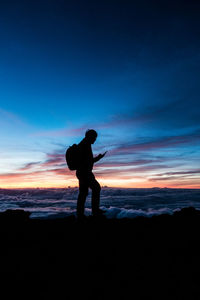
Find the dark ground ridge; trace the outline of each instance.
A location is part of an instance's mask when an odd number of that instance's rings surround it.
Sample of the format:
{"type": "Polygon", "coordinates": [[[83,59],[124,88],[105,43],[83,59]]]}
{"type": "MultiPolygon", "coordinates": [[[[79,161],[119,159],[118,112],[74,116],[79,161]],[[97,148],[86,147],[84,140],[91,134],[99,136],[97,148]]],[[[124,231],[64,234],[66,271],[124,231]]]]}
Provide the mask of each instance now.
{"type": "Polygon", "coordinates": [[[142,217],[137,217],[133,219],[111,219],[101,218],[97,219],[90,217],[79,223],[74,216],[61,219],[29,219],[30,213],[22,210],[8,210],[0,214],[0,223],[1,245],[0,249],[1,261],[1,291],[5,290],[8,297],[13,293],[15,297],[25,295],[28,299],[32,296],[45,298],[52,297],[58,299],[148,299],[152,297],[162,299],[197,299],[199,294],[200,270],[200,212],[191,206],[171,215],[154,216],[150,218],[142,217]]]}

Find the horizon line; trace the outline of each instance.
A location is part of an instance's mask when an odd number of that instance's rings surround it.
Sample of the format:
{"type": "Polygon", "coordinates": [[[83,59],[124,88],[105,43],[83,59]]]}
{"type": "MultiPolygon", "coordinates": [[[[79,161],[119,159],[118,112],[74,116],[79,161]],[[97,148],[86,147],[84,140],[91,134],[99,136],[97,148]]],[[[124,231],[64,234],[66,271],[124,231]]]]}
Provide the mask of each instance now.
{"type": "MultiPolygon", "coordinates": [[[[152,187],[128,187],[110,186],[104,185],[100,187],[102,188],[106,188],[123,189],[200,189],[200,187],[167,187],[156,187],[158,186],[152,187]]],[[[53,186],[51,187],[0,187],[0,190],[6,190],[4,189],[11,190],[17,190],[34,189],[65,189],[76,188],[78,189],[80,187],[76,186],[59,187],[55,187],[53,186]]]]}

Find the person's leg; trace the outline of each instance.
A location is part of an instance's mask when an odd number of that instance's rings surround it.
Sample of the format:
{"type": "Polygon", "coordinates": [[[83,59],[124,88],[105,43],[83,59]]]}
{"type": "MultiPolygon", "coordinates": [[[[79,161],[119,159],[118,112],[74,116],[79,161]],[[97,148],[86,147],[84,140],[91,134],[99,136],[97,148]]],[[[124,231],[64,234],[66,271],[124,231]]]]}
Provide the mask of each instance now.
{"type": "Polygon", "coordinates": [[[86,177],[84,176],[77,176],[79,180],[79,193],[77,203],[77,217],[83,217],[84,215],[84,209],[86,198],[88,194],[88,181],[86,177]]]}
{"type": "Polygon", "coordinates": [[[84,208],[87,195],[87,191],[85,190],[84,190],[79,189],[79,193],[77,203],[77,217],[81,217],[84,216],[84,208]]]}
{"type": "Polygon", "coordinates": [[[90,189],[91,187],[92,193],[92,213],[94,216],[99,215],[100,196],[100,193],[101,189],[100,185],[96,179],[95,178],[92,172],[91,174],[89,184],[90,189]]]}

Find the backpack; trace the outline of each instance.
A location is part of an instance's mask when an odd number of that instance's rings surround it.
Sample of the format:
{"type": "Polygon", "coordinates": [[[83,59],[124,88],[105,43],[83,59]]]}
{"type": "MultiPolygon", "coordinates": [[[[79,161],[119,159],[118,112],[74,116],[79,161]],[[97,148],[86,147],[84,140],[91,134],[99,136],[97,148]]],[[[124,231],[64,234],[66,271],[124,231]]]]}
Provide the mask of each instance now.
{"type": "Polygon", "coordinates": [[[69,147],[66,151],[66,152],[65,156],[68,167],[71,170],[77,170],[77,168],[79,164],[79,151],[78,151],[79,149],[77,144],[73,144],[73,145],[69,147]]]}

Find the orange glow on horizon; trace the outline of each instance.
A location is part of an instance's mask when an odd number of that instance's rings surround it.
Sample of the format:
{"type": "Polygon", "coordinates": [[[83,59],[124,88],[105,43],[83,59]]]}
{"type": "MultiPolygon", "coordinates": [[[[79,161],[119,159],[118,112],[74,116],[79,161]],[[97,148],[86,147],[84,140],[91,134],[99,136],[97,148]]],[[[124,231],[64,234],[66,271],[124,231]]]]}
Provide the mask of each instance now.
{"type": "MultiPolygon", "coordinates": [[[[161,188],[167,187],[168,188],[180,188],[199,189],[200,185],[196,182],[188,182],[184,184],[184,182],[157,182],[149,181],[146,179],[140,180],[137,178],[127,179],[119,178],[121,179],[115,178],[99,178],[97,175],[96,177],[99,182],[101,186],[106,186],[112,188],[152,188],[156,187],[161,188]]],[[[24,178],[16,178],[14,177],[10,180],[0,180],[0,188],[12,189],[33,188],[61,188],[74,187],[78,187],[78,179],[74,176],[69,177],[64,179],[58,178],[51,179],[41,178],[41,180],[24,178]]]]}
{"type": "MultiPolygon", "coordinates": [[[[0,174],[0,188],[14,189],[19,188],[57,188],[78,187],[78,180],[76,177],[75,173],[64,169],[57,169],[55,170],[46,170],[36,171],[31,173],[21,172],[14,173],[0,174]]],[[[147,177],[151,175],[144,175],[141,173],[136,176],[131,176],[131,172],[120,176],[119,172],[113,175],[114,174],[106,174],[103,176],[98,173],[95,175],[101,186],[113,187],[114,188],[153,188],[155,187],[162,188],[166,187],[171,188],[184,188],[199,189],[200,187],[198,178],[185,178],[181,180],[174,177],[173,180],[152,180],[147,177]]]]}

